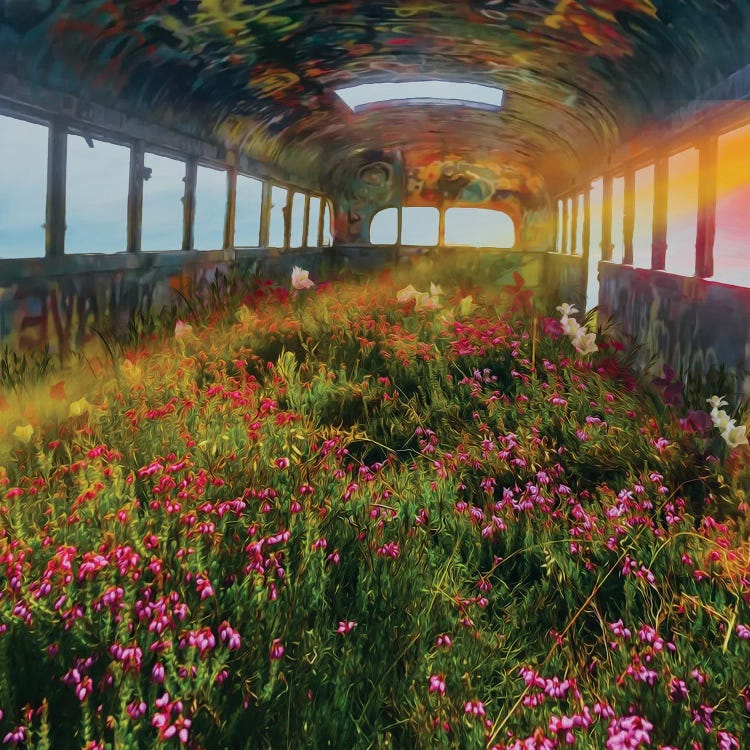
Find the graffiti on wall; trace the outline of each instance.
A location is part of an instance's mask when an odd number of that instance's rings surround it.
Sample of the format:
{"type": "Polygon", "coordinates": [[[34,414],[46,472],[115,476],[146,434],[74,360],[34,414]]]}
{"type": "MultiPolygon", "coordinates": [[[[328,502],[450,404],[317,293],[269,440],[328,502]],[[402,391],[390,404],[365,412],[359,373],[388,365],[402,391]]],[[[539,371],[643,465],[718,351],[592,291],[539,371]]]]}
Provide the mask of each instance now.
{"type": "Polygon", "coordinates": [[[369,241],[369,228],[372,217],[381,209],[400,205],[403,199],[403,167],[399,154],[385,151],[369,151],[362,154],[357,158],[341,163],[332,176],[329,192],[334,198],[336,209],[334,220],[334,237],[337,244],[354,244],[369,241]]]}
{"type": "Polygon", "coordinates": [[[17,351],[37,350],[47,347],[62,359],[73,350],[80,350],[97,337],[97,331],[117,330],[122,333],[136,314],[145,314],[179,302],[180,294],[191,288],[200,294],[205,292],[220,274],[226,275],[229,269],[225,263],[173,270],[163,269],[117,271],[112,273],[74,273],[61,277],[49,277],[17,282],[0,289],[0,346],[17,351]]]}
{"type": "Polygon", "coordinates": [[[519,167],[508,164],[502,156],[481,162],[473,161],[454,155],[420,158],[410,155],[407,159],[407,191],[406,200],[409,205],[438,205],[442,203],[463,204],[473,206],[494,207],[514,196],[530,206],[544,202],[545,187],[543,178],[519,167]]]}
{"type": "Polygon", "coordinates": [[[668,363],[678,374],[689,370],[705,372],[712,366],[726,365],[727,370],[745,373],[744,393],[750,396],[750,328],[746,325],[750,312],[750,290],[698,279],[625,267],[603,262],[600,266],[600,315],[613,317],[623,330],[636,338],[645,348],[644,356],[654,355],[656,371],[668,363]]]}

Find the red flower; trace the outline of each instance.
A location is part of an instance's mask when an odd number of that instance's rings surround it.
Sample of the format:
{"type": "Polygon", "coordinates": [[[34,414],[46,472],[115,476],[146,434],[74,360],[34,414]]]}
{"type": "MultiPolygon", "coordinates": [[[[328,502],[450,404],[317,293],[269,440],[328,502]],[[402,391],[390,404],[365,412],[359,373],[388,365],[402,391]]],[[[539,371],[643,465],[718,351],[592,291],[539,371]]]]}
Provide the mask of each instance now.
{"type": "Polygon", "coordinates": [[[519,273],[514,271],[513,273],[514,285],[504,286],[501,290],[512,297],[512,301],[511,310],[527,312],[531,311],[531,300],[533,296],[533,290],[524,287],[525,283],[524,279],[519,273]]]}

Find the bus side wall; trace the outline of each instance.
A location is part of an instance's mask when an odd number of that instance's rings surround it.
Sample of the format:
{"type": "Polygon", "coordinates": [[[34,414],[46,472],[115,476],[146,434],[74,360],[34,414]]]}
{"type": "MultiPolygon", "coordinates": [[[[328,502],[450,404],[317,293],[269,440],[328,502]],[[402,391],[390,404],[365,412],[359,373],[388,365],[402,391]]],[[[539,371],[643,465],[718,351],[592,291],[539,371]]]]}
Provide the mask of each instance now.
{"type": "MultiPolygon", "coordinates": [[[[645,356],[655,355],[656,369],[660,371],[663,364],[668,364],[679,374],[688,371],[706,372],[712,365],[739,372],[750,369],[750,289],[656,271],[640,269],[604,262],[599,264],[600,284],[600,315],[611,315],[624,331],[634,336],[645,348],[645,356]]],[[[745,376],[743,389],[745,395],[750,395],[750,377],[745,376]]]]}

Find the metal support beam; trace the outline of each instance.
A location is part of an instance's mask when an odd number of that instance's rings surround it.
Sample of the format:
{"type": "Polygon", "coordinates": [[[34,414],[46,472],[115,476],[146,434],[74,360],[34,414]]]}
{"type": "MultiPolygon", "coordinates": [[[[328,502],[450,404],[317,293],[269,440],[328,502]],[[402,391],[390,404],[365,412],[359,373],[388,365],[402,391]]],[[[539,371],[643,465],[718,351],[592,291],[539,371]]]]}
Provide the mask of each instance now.
{"type": "Polygon", "coordinates": [[[268,247],[270,234],[270,221],[272,202],[272,183],[264,181],[262,188],[261,213],[260,232],[259,243],[260,247],[268,247]]]}
{"type": "Polygon", "coordinates": [[[623,241],[624,245],[623,264],[628,265],[633,265],[634,261],[634,253],[633,242],[635,222],[635,174],[632,167],[628,167],[625,172],[624,179],[624,202],[623,225],[623,241]]]}
{"type": "Polygon", "coordinates": [[[183,241],[182,250],[186,251],[190,251],[194,249],[194,230],[195,208],[196,203],[195,198],[197,179],[197,158],[189,158],[186,163],[186,173],[184,179],[185,187],[183,199],[183,241]]]}
{"type": "Polygon", "coordinates": [[[669,168],[668,156],[661,156],[655,161],[654,182],[654,198],[652,232],[652,254],[651,269],[656,270],[664,270],[667,250],[668,202],[669,168]]]}
{"type": "Polygon", "coordinates": [[[713,256],[716,225],[717,177],[717,149],[718,140],[716,135],[711,135],[702,142],[699,147],[699,195],[697,225],[696,252],[696,277],[703,278],[712,276],[714,272],[714,261],[713,256]]]}
{"type": "Polygon", "coordinates": [[[559,221],[560,205],[559,200],[554,203],[552,230],[552,237],[551,252],[559,252],[558,242],[559,230],[559,221]]]}
{"type": "Polygon", "coordinates": [[[568,199],[567,196],[562,198],[562,238],[560,251],[563,255],[567,253],[568,243],[568,229],[569,225],[568,220],[568,199]]]}
{"type": "Polygon", "coordinates": [[[303,225],[303,230],[302,247],[306,248],[309,247],[309,229],[310,207],[310,194],[305,194],[303,225]]]}
{"type": "Polygon", "coordinates": [[[144,143],[138,139],[130,149],[130,165],[127,222],[127,253],[140,253],[142,248],[142,217],[144,186],[144,143]]]}
{"type": "Polygon", "coordinates": [[[322,247],[323,243],[324,229],[324,221],[325,219],[327,202],[325,197],[320,196],[320,204],[318,220],[317,235],[317,247],[322,247]]]}
{"type": "Polygon", "coordinates": [[[292,214],[292,210],[294,194],[294,190],[287,190],[287,198],[285,206],[283,210],[284,222],[284,248],[289,249],[291,245],[291,234],[292,214]]]}
{"type": "Polygon", "coordinates": [[[237,170],[234,166],[227,170],[227,200],[225,218],[223,244],[223,249],[230,249],[234,248],[235,242],[236,209],[237,189],[237,170]]]}
{"type": "Polygon", "coordinates": [[[583,215],[582,238],[582,255],[587,262],[590,252],[590,187],[583,191],[583,215]]]}
{"type": "Polygon", "coordinates": [[[570,253],[574,255],[577,254],[578,246],[577,248],[578,222],[578,195],[576,194],[571,199],[571,225],[570,248],[570,253]]]}
{"type": "Polygon", "coordinates": [[[48,146],[47,186],[46,209],[45,238],[46,257],[60,257],[64,256],[66,221],[66,176],[67,154],[67,135],[64,123],[58,120],[53,120],[49,125],[48,146]]]}
{"type": "Polygon", "coordinates": [[[602,179],[603,187],[602,205],[601,254],[602,261],[611,261],[614,247],[612,243],[612,212],[613,178],[611,174],[605,174],[602,179]]]}

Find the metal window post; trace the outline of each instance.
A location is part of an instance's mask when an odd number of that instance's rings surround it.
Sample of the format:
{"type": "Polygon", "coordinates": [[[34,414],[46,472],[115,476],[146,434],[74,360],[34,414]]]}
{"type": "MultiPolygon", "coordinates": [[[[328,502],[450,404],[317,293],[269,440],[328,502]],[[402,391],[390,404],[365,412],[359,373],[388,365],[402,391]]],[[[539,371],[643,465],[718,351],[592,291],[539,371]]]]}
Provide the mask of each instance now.
{"type": "Polygon", "coordinates": [[[262,188],[260,233],[259,240],[260,247],[268,247],[270,234],[270,220],[272,205],[272,184],[264,180],[262,188]]]}
{"type": "Polygon", "coordinates": [[[290,189],[287,189],[286,203],[283,210],[284,222],[284,249],[289,249],[291,244],[292,204],[293,206],[294,191],[290,189]]]}
{"type": "Polygon", "coordinates": [[[185,187],[183,199],[183,240],[182,251],[190,251],[194,249],[194,226],[196,199],[197,169],[197,158],[191,157],[186,162],[186,173],[184,179],[185,187]]]}
{"type": "Polygon", "coordinates": [[[323,247],[324,224],[327,202],[325,198],[321,195],[320,202],[317,232],[317,247],[323,247]]]}
{"type": "Polygon", "coordinates": [[[700,278],[704,278],[712,276],[714,272],[714,260],[713,256],[716,225],[717,180],[718,136],[712,135],[702,142],[699,148],[699,195],[697,225],[695,275],[700,278]]]}
{"type": "Polygon", "coordinates": [[[584,259],[588,259],[590,252],[590,188],[583,191],[583,215],[582,238],[582,252],[584,259]]]}
{"type": "Polygon", "coordinates": [[[227,170],[227,199],[225,217],[223,245],[223,249],[233,249],[235,245],[236,207],[237,189],[237,171],[236,167],[232,167],[227,170]]]}
{"type": "Polygon", "coordinates": [[[627,166],[624,177],[624,200],[623,223],[623,244],[624,248],[623,259],[623,264],[628,265],[633,265],[634,261],[634,252],[633,243],[635,220],[635,174],[632,166],[627,166]]]}
{"type": "Polygon", "coordinates": [[[67,155],[67,132],[64,124],[58,120],[54,120],[50,123],[48,138],[47,194],[46,202],[45,245],[46,257],[60,257],[64,256],[66,221],[66,177],[67,155]]]}
{"type": "Polygon", "coordinates": [[[571,227],[570,248],[570,252],[573,256],[577,253],[578,215],[578,195],[576,194],[571,199],[571,227]]]}
{"type": "Polygon", "coordinates": [[[308,192],[305,196],[303,226],[302,247],[306,248],[309,247],[309,229],[310,207],[310,196],[308,192]]]}
{"type": "Polygon", "coordinates": [[[651,266],[653,270],[664,270],[665,266],[667,247],[668,205],[669,163],[667,156],[661,156],[655,161],[654,182],[654,198],[652,232],[652,257],[651,266]]]}
{"type": "Polygon", "coordinates": [[[611,174],[605,174],[602,179],[603,187],[602,203],[601,256],[602,261],[611,261],[613,255],[612,232],[612,209],[613,179],[611,174]]]}
{"type": "Polygon", "coordinates": [[[144,186],[145,154],[143,141],[137,140],[130,149],[130,163],[127,226],[127,253],[140,253],[142,248],[142,217],[144,186]]]}

